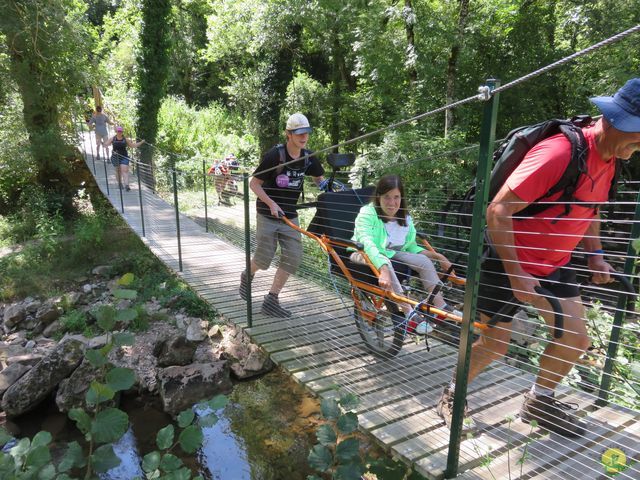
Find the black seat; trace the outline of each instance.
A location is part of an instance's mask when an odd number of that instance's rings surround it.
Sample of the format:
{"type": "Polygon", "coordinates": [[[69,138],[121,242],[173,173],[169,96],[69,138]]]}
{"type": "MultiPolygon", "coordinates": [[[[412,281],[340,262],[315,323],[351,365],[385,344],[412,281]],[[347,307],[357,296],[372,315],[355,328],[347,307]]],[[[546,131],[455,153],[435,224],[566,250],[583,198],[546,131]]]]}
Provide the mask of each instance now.
{"type": "MultiPolygon", "coordinates": [[[[319,236],[323,234],[332,239],[337,240],[351,241],[353,234],[355,219],[362,206],[369,202],[376,187],[370,186],[364,188],[335,192],[326,192],[319,195],[317,200],[316,213],[306,230],[319,236]]],[[[344,247],[334,246],[335,250],[355,279],[377,286],[377,280],[368,265],[351,262],[349,258],[352,253],[344,247]]],[[[333,258],[331,258],[331,273],[344,276],[342,271],[333,258]]],[[[405,274],[398,265],[393,265],[400,280],[405,274]]]]}

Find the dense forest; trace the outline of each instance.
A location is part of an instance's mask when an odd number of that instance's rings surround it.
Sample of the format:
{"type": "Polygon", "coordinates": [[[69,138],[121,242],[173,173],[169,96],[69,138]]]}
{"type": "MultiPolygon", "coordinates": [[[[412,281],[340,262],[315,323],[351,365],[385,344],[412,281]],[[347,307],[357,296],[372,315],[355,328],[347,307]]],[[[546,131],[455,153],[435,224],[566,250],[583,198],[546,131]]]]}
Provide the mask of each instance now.
{"type": "MultiPolygon", "coordinates": [[[[324,148],[474,94],[489,76],[508,82],[640,23],[640,0],[302,0],[40,0],[24,1],[4,0],[0,22],[0,130],[3,139],[0,154],[0,215],[13,215],[33,211],[34,197],[65,215],[73,211],[74,169],[80,168],[74,145],[78,126],[94,107],[92,88],[101,89],[105,110],[130,133],[155,146],[144,150],[142,161],[160,166],[168,161],[188,164],[193,159],[213,159],[232,152],[246,165],[255,165],[261,152],[281,139],[285,117],[296,110],[306,113],[315,128],[310,147],[324,148]]],[[[476,102],[344,146],[358,154],[358,164],[375,172],[408,162],[417,173],[412,179],[453,194],[464,189],[474,169],[474,155],[437,155],[477,142],[481,109],[476,102]]],[[[640,70],[640,43],[636,34],[502,93],[497,135],[503,135],[513,127],[550,117],[595,112],[587,97],[610,94],[640,70]]]]}

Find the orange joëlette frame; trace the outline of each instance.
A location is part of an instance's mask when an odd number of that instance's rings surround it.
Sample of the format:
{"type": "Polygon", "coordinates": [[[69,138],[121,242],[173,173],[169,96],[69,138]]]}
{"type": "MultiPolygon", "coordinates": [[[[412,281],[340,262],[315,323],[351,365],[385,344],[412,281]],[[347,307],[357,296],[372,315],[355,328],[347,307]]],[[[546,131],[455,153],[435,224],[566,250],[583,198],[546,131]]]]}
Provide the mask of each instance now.
{"type": "MultiPolygon", "coordinates": [[[[339,267],[351,286],[398,303],[407,303],[415,307],[419,302],[406,297],[370,284],[355,279],[340,257],[332,246],[348,247],[352,247],[352,244],[331,238],[323,234],[319,236],[309,232],[291,222],[288,218],[281,216],[280,219],[285,222],[288,226],[314,240],[318,243],[324,252],[331,256],[339,267]]],[[[421,309],[426,313],[431,313],[461,323],[462,318],[447,311],[428,305],[421,305],[421,309]]],[[[368,257],[363,251],[359,251],[375,275],[379,277],[380,273],[378,269],[373,265],[368,257]]],[[[458,284],[465,284],[465,279],[458,277],[452,272],[449,276],[450,280],[458,284]]],[[[474,322],[474,327],[483,330],[489,326],[478,322],[474,322]]],[[[424,239],[423,242],[431,251],[435,251],[424,239]]],[[[376,308],[381,308],[381,305],[376,305],[376,308]]]]}

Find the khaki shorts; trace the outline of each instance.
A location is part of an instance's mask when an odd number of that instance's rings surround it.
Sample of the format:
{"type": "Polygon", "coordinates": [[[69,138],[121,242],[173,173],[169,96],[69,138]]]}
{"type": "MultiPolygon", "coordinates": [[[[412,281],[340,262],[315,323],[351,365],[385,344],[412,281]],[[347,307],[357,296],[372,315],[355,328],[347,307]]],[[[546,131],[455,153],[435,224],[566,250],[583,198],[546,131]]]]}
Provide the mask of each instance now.
{"type": "MultiPolygon", "coordinates": [[[[268,269],[275,255],[278,243],[281,249],[281,254],[279,267],[288,273],[294,274],[301,262],[303,250],[302,249],[301,234],[287,225],[283,222],[274,218],[267,217],[261,214],[257,214],[257,221],[256,240],[257,245],[254,257],[255,264],[261,269],[268,269]]],[[[299,220],[296,218],[291,220],[295,225],[299,225],[299,220]]]]}

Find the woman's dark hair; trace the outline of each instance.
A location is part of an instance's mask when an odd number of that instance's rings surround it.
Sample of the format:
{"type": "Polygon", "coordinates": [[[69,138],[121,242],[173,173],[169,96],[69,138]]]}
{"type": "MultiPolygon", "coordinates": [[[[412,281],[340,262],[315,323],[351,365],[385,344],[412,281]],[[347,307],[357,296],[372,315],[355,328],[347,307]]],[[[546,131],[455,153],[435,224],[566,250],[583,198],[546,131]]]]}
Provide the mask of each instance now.
{"type": "Polygon", "coordinates": [[[384,221],[384,213],[380,205],[380,196],[396,188],[400,191],[401,197],[400,207],[395,218],[399,225],[406,226],[406,218],[408,214],[406,204],[404,187],[401,178],[397,175],[384,175],[378,182],[374,193],[373,200],[378,217],[384,221]]]}
{"type": "Polygon", "coordinates": [[[98,105],[97,107],[96,105],[96,110],[98,113],[102,112],[102,106],[98,105]]]}

